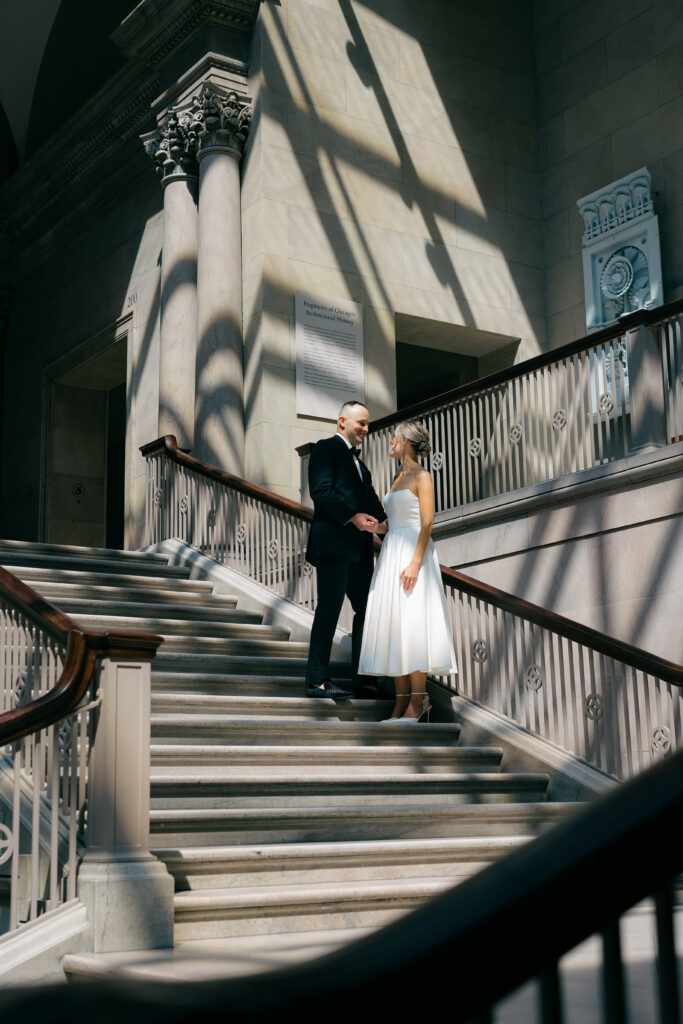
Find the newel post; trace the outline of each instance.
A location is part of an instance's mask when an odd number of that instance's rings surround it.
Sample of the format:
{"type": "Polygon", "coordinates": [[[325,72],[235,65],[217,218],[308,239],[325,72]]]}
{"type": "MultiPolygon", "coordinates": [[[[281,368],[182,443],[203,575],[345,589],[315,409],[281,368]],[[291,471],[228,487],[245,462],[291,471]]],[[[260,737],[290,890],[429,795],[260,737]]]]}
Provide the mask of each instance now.
{"type": "Polygon", "coordinates": [[[161,640],[157,637],[130,637],[131,651],[117,649],[101,660],[99,683],[101,703],[91,750],[88,779],[87,824],[87,849],[78,877],[78,895],[87,908],[94,952],[165,948],[173,946],[173,880],[166,867],[149,852],[150,772],[150,662],[161,640]],[[145,650],[139,641],[147,641],[145,650]]]}
{"type": "Polygon", "coordinates": [[[667,444],[665,396],[661,352],[656,333],[647,326],[642,324],[626,332],[631,435],[630,453],[653,451],[667,444]]]}

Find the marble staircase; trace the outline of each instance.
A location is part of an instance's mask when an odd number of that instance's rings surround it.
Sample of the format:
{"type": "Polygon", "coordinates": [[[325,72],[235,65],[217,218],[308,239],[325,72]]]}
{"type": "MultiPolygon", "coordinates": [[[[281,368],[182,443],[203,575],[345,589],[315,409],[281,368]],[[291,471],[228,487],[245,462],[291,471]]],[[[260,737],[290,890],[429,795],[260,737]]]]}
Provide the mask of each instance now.
{"type": "MultiPolygon", "coordinates": [[[[387,726],[379,721],[390,712],[391,702],[367,700],[339,703],[302,697],[307,644],[290,641],[285,628],[263,624],[257,613],[241,611],[235,599],[213,594],[211,583],[189,579],[189,570],[171,567],[161,555],[4,542],[0,546],[0,562],[84,626],[152,631],[166,638],[152,666],[151,847],[175,878],[175,950],[167,956],[156,954],[71,955],[63,964],[71,977],[116,971],[167,972],[169,963],[182,964],[180,975],[245,973],[288,960],[311,957],[389,921],[515,847],[564,816],[575,805],[547,800],[548,776],[537,772],[506,771],[501,748],[459,745],[460,725],[452,721],[387,726]]],[[[348,667],[338,663],[335,676],[343,678],[348,667]]]]}

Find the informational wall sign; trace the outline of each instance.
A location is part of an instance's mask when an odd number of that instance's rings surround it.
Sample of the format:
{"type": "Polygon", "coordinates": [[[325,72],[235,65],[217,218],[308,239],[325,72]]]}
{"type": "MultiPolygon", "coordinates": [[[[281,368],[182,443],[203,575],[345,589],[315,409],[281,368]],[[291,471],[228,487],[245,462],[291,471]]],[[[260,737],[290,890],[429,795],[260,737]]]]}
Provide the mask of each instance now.
{"type": "Polygon", "coordinates": [[[296,355],[296,402],[298,414],[336,420],[340,406],[349,399],[364,399],[363,305],[346,299],[319,298],[303,292],[295,292],[296,355]]]}

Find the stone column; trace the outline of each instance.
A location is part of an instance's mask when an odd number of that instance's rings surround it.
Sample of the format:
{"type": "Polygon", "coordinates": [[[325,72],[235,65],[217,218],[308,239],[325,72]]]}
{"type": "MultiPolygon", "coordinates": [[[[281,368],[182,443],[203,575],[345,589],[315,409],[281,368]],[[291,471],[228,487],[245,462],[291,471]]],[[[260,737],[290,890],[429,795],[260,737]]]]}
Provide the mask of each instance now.
{"type": "Polygon", "coordinates": [[[631,438],[630,453],[653,451],[667,444],[665,396],[661,350],[655,333],[646,326],[642,325],[626,332],[631,438]]]}
{"type": "Polygon", "coordinates": [[[165,866],[149,852],[150,770],[150,660],[120,657],[102,659],[100,682],[102,700],[89,768],[88,789],[87,851],[78,875],[78,896],[87,907],[92,940],[92,952],[100,952],[173,947],[173,880],[165,866]]]}
{"type": "Polygon", "coordinates": [[[175,434],[181,447],[192,447],[194,434],[195,373],[197,317],[197,202],[198,172],[196,161],[197,136],[190,111],[169,110],[160,130],[146,139],[146,150],[153,158],[164,189],[164,208],[160,308],[159,434],[175,434]]]}
{"type": "Polygon", "coordinates": [[[199,138],[199,207],[197,299],[197,345],[195,411],[195,453],[200,459],[237,474],[243,473],[244,443],[244,420],[242,308],[241,207],[239,166],[251,116],[251,108],[240,101],[236,93],[221,94],[206,84],[194,102],[195,124],[199,138]]]}

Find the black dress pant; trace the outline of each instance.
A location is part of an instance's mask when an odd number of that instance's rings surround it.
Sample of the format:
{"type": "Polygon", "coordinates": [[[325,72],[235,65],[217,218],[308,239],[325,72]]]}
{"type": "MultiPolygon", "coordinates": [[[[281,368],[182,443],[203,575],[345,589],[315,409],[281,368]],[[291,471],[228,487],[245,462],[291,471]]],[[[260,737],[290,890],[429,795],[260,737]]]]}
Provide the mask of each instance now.
{"type": "Polygon", "coordinates": [[[319,560],[316,566],[318,600],[311,632],[309,655],[305,682],[309,687],[330,678],[329,663],[334,636],[345,595],[349,598],[354,614],[352,630],[352,676],[351,685],[356,688],[364,682],[357,675],[368,594],[374,566],[371,555],[355,562],[338,559],[319,560]]]}

